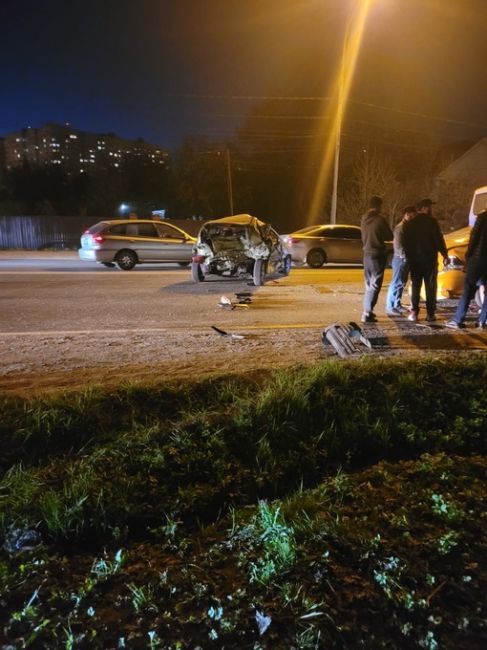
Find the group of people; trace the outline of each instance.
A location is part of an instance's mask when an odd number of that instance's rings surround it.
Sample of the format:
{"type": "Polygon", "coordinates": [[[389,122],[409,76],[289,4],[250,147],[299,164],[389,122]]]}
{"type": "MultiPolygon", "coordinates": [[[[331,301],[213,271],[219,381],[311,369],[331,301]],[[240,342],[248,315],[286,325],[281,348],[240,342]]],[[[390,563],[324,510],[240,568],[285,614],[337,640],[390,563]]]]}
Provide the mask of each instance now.
{"type": "MultiPolygon", "coordinates": [[[[378,321],[374,311],[382,287],[388,254],[387,242],[393,241],[392,276],[386,299],[386,313],[390,316],[401,316],[408,312],[408,321],[416,322],[419,316],[421,287],[424,282],[426,299],[426,320],[430,322],[436,321],[438,261],[438,254],[442,255],[444,265],[448,265],[448,254],[445,242],[438,223],[432,213],[433,201],[428,198],[421,200],[417,206],[405,206],[403,216],[392,232],[386,219],[381,212],[382,199],[374,195],[370,200],[368,211],[361,218],[365,287],[362,322],[367,323],[378,321]],[[401,304],[402,295],[409,276],[411,281],[411,308],[407,309],[401,304]]],[[[452,329],[462,329],[470,301],[474,297],[478,284],[487,284],[487,209],[478,216],[472,230],[466,255],[467,264],[464,290],[453,319],[446,322],[446,326],[452,329]]],[[[487,297],[485,297],[479,316],[478,327],[482,329],[486,328],[487,312],[487,297]]]]}

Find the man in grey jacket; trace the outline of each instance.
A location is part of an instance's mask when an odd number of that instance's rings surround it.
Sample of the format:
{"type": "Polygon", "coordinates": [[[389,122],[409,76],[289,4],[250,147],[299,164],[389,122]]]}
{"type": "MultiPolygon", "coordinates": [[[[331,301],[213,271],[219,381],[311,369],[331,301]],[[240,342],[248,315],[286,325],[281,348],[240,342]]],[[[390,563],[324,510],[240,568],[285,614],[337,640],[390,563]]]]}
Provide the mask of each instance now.
{"type": "Polygon", "coordinates": [[[393,234],[385,218],[381,213],[382,199],[374,195],[369,201],[369,210],[361,218],[361,228],[363,248],[363,253],[365,288],[363,307],[362,322],[377,322],[374,310],[382,286],[386,264],[387,254],[386,242],[393,240],[393,234]]]}

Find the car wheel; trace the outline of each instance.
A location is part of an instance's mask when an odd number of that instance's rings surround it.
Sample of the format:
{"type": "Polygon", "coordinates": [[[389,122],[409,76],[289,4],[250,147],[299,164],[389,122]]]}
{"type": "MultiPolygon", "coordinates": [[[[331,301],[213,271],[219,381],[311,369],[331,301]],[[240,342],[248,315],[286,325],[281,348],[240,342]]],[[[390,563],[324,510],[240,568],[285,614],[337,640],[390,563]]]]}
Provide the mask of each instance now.
{"type": "Polygon", "coordinates": [[[200,264],[194,261],[191,265],[191,270],[192,278],[193,282],[198,283],[204,281],[205,277],[200,264]]]}
{"type": "Polygon", "coordinates": [[[102,262],[102,265],[108,268],[112,268],[116,266],[114,262],[102,262]]]}
{"type": "Polygon", "coordinates": [[[261,286],[264,282],[265,273],[266,269],[266,263],[263,259],[255,260],[253,270],[253,282],[255,286],[261,286]]]}
{"type": "Polygon", "coordinates": [[[326,263],[327,259],[325,252],[321,249],[312,249],[307,253],[306,261],[309,267],[314,268],[320,268],[326,263]]]}
{"type": "Polygon", "coordinates": [[[479,286],[475,294],[475,302],[479,308],[482,308],[485,294],[485,287],[486,286],[483,285],[479,286]]]}
{"type": "Polygon", "coordinates": [[[289,275],[291,268],[291,255],[286,255],[283,261],[283,267],[281,273],[285,276],[289,275]]]}
{"type": "Polygon", "coordinates": [[[133,269],[137,262],[137,256],[133,251],[129,250],[120,250],[115,257],[115,261],[119,269],[126,271],[133,269]]]}

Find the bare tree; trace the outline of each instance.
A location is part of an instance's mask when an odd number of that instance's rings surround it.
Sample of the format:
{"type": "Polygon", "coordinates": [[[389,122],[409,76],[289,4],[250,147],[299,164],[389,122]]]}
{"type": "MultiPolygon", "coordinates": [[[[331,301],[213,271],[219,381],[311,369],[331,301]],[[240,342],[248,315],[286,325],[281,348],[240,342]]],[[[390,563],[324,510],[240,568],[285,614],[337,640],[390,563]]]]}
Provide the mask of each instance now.
{"type": "Polygon", "coordinates": [[[346,215],[348,220],[358,222],[361,214],[367,209],[369,199],[373,195],[381,196],[384,202],[384,212],[389,215],[391,226],[395,224],[400,218],[401,209],[407,196],[407,188],[400,182],[392,159],[378,156],[375,151],[366,150],[363,157],[358,159],[353,169],[351,183],[339,199],[340,213],[346,215]]]}
{"type": "Polygon", "coordinates": [[[435,213],[442,223],[442,229],[446,232],[455,229],[463,227],[468,225],[468,216],[471,199],[475,186],[468,177],[459,177],[454,180],[447,180],[438,184],[436,192],[437,196],[437,203],[435,213]]]}

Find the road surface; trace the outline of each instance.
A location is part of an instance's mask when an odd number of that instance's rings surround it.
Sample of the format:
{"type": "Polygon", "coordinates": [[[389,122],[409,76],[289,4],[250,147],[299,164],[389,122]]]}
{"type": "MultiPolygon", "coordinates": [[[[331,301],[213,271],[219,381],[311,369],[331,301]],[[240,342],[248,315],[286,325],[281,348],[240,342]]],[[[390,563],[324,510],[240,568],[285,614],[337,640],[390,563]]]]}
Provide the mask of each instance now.
{"type": "Polygon", "coordinates": [[[206,327],[217,316],[220,324],[237,323],[241,326],[271,326],[320,325],[331,319],[359,319],[361,311],[362,268],[330,267],[322,269],[294,268],[289,277],[272,276],[263,287],[254,287],[250,280],[239,281],[215,276],[199,284],[192,282],[189,268],[182,268],[176,265],[140,266],[129,272],[106,268],[96,264],[84,263],[76,259],[76,253],[39,254],[35,257],[10,257],[4,251],[0,256],[0,283],[2,299],[2,332],[64,331],[105,331],[109,330],[206,327]],[[252,293],[252,307],[226,312],[217,306],[223,294],[233,301],[238,290],[252,293]]]}
{"type": "MultiPolygon", "coordinates": [[[[323,331],[330,323],[360,321],[363,292],[362,268],[331,266],[321,269],[293,268],[289,276],[270,277],[264,286],[257,288],[248,281],[235,281],[217,277],[195,285],[191,280],[189,268],[168,265],[141,266],[128,273],[78,261],[76,253],[14,253],[0,251],[0,391],[28,394],[38,391],[82,386],[87,382],[118,383],[122,380],[180,380],[222,373],[284,367],[298,363],[307,364],[335,355],[334,349],[323,345],[323,331]],[[250,292],[251,304],[228,309],[219,306],[222,295],[234,302],[236,292],[250,292]]],[[[363,354],[399,354],[429,351],[440,353],[465,350],[486,351],[487,335],[473,330],[452,332],[442,327],[441,322],[451,317],[456,302],[444,301],[439,308],[439,324],[410,323],[405,319],[390,319],[384,315],[384,299],[390,275],[388,270],[377,310],[379,326],[364,326],[377,345],[372,351],[362,350],[363,354]]]]}

